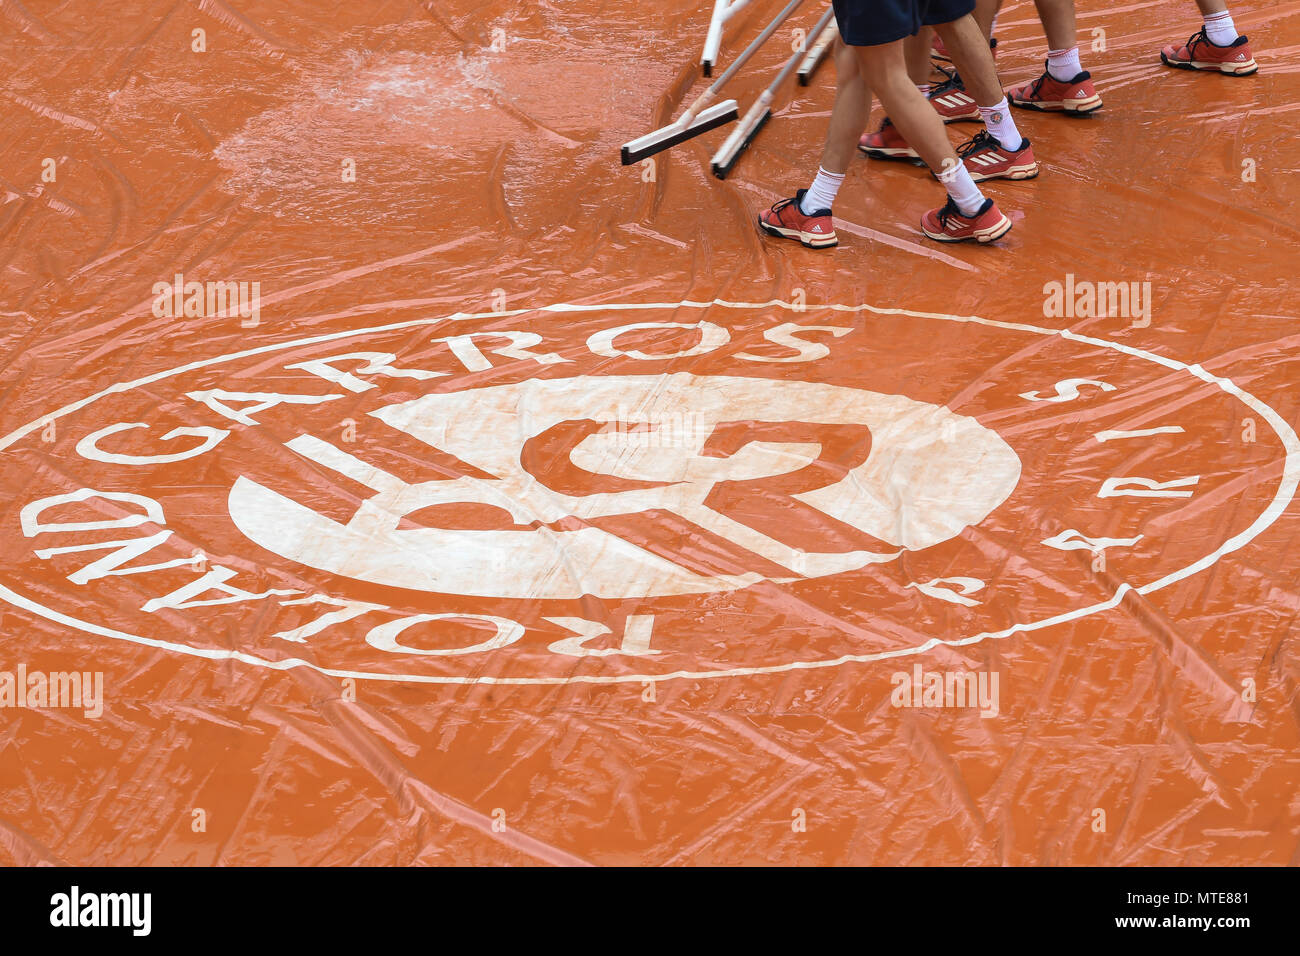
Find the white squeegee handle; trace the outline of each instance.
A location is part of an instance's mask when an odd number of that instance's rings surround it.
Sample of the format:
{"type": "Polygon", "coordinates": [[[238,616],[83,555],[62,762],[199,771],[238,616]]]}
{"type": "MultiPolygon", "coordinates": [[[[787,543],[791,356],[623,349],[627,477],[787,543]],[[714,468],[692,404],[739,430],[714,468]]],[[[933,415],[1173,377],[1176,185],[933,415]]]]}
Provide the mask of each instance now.
{"type": "MultiPolygon", "coordinates": [[[[810,72],[821,59],[837,35],[837,30],[828,30],[825,25],[829,25],[827,20],[823,17],[822,26],[815,30],[806,56],[800,65],[801,81],[803,72],[810,72]]],[[[833,17],[833,7],[830,13],[833,17]]]]}
{"type": "MultiPolygon", "coordinates": [[[[799,50],[789,59],[765,93],[773,96],[794,71],[806,55],[805,50],[799,50]]],[[[809,36],[817,40],[826,28],[834,14],[834,8],[828,6],[827,10],[814,26],[809,36]]]]}
{"type": "Polygon", "coordinates": [[[701,110],[705,109],[715,98],[725,84],[730,81],[744,64],[772,35],[789,16],[802,4],[803,0],[791,0],[770,24],[739,54],[735,60],[676,121],[676,125],[687,126],[701,110]]]}
{"type": "MultiPolygon", "coordinates": [[[[714,158],[714,163],[718,165],[738,149],[770,107],[779,90],[806,55],[805,50],[798,50],[791,56],[772,82],[765,90],[719,149],[714,158]]],[[[833,15],[833,8],[829,7],[814,27],[811,36],[815,37],[825,29],[833,15]]]]}

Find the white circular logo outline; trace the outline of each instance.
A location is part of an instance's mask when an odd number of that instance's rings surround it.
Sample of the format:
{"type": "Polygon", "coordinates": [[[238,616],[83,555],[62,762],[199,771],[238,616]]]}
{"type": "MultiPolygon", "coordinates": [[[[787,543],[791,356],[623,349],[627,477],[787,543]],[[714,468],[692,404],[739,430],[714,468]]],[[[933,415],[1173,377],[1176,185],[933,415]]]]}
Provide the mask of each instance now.
{"type": "Polygon", "coordinates": [[[818,669],[918,655],[939,646],[960,647],[1038,630],[1101,613],[1119,605],[1127,593],[1150,594],[1202,571],[1259,536],[1282,515],[1300,487],[1300,437],[1274,409],[1230,380],[1209,373],[1198,364],[1189,364],[1127,345],[1059,329],[967,316],[860,305],[795,305],[781,300],[753,303],[716,300],[660,303],[563,304],[487,313],[459,313],[297,339],[201,360],[125,383],[117,383],[22,426],[0,438],[0,452],[53,421],[104,398],[190,372],[247,357],[353,337],[455,321],[511,317],[536,313],[574,313],[722,308],[740,310],[780,308],[799,313],[821,309],[850,314],[874,313],[962,323],[1049,336],[1114,351],[1177,371],[1184,371],[1230,395],[1266,419],[1287,452],[1277,494],[1251,525],[1193,563],[1138,587],[1122,582],[1109,599],[1047,618],[961,638],[932,638],[915,646],[865,654],[842,655],[832,659],[703,671],[679,670],[663,674],[583,675],[538,678],[385,674],[329,668],[298,658],[271,661],[242,651],[202,648],[130,634],[83,621],[32,600],[0,583],[0,600],[85,633],[212,660],[231,660],[282,672],[301,666],[330,677],[426,684],[558,685],[573,683],[606,684],[748,676],[818,669]]]}

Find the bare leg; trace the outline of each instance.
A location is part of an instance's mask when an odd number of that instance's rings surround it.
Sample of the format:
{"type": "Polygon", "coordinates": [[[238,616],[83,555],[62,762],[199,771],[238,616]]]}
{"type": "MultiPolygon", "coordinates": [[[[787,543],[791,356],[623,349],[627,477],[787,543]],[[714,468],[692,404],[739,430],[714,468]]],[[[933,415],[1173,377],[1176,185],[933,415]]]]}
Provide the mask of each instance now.
{"type": "Polygon", "coordinates": [[[993,22],[999,12],[1002,5],[1002,0],[976,0],[976,7],[973,15],[975,20],[986,39],[991,38],[993,22]]]}
{"type": "Polygon", "coordinates": [[[930,83],[933,70],[931,58],[931,51],[933,40],[933,29],[924,25],[917,34],[903,41],[908,74],[913,83],[918,85],[930,83]]]}
{"type": "Polygon", "coordinates": [[[928,236],[945,242],[975,240],[982,242],[994,241],[1011,229],[1011,221],[979,190],[966,166],[959,160],[948,138],[941,118],[907,75],[902,42],[856,48],[860,69],[900,133],[941,182],[948,193],[948,202],[941,208],[927,213],[922,220],[922,231],[928,236]]]}
{"type": "Polygon", "coordinates": [[[867,86],[874,91],[899,132],[932,170],[938,172],[955,166],[958,161],[941,119],[907,74],[902,41],[882,45],[853,48],[867,86]]]}
{"type": "Polygon", "coordinates": [[[1227,11],[1227,5],[1226,0],[1196,0],[1198,6],[1202,14],[1206,16],[1222,13],[1227,11]]]}
{"type": "Polygon", "coordinates": [[[854,155],[858,141],[869,121],[872,94],[860,70],[855,48],[847,46],[838,36],[834,46],[837,77],[837,89],[821,163],[822,167],[829,172],[839,174],[845,173],[854,155]]]}
{"type": "Polygon", "coordinates": [[[1035,0],[1035,4],[1044,28],[1050,49],[1057,50],[1065,50],[1077,46],[1077,33],[1075,4],[1074,0],[1035,0]]]}
{"type": "Polygon", "coordinates": [[[955,21],[935,27],[939,34],[970,95],[975,99],[978,105],[987,107],[997,105],[1004,96],[997,74],[994,60],[986,39],[971,16],[965,16],[955,21]]]}

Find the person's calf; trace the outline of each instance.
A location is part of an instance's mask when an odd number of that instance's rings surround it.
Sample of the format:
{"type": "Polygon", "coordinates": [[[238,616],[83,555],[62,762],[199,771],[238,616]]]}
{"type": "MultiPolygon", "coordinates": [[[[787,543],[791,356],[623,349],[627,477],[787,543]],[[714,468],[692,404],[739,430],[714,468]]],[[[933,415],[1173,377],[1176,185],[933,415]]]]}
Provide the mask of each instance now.
{"type": "Polygon", "coordinates": [[[863,47],[860,54],[860,62],[865,76],[897,130],[926,165],[935,170],[942,168],[946,161],[956,162],[955,154],[944,130],[943,122],[901,67],[896,50],[892,60],[884,47],[863,47]]]}
{"type": "Polygon", "coordinates": [[[853,157],[858,140],[868,125],[872,95],[859,68],[855,49],[840,42],[836,55],[837,77],[837,92],[828,126],[826,141],[821,160],[822,168],[838,173],[846,170],[853,157]]]}
{"type": "Polygon", "coordinates": [[[1002,90],[997,74],[995,62],[987,41],[973,18],[969,15],[936,27],[966,89],[980,106],[993,106],[1002,99],[1002,90]]]}
{"type": "Polygon", "coordinates": [[[930,27],[922,27],[918,33],[904,40],[904,57],[909,78],[917,87],[931,84],[933,79],[933,64],[930,56],[934,33],[930,27]]]}
{"type": "Polygon", "coordinates": [[[1075,0],[1035,0],[1035,5],[1050,48],[1056,50],[1066,50],[1077,47],[1077,26],[1075,0]]]}

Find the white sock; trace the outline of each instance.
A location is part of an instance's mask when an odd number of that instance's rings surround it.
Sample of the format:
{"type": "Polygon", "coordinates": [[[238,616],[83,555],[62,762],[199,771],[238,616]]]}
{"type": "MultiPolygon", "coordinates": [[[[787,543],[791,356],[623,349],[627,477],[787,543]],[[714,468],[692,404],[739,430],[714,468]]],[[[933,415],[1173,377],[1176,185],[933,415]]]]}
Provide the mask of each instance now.
{"type": "Polygon", "coordinates": [[[1230,46],[1239,36],[1229,12],[1223,12],[1204,16],[1204,20],[1207,36],[1210,42],[1218,46],[1230,46]]]}
{"type": "Polygon", "coordinates": [[[917,88],[923,95],[928,96],[934,86],[929,83],[924,83],[922,84],[916,84],[917,88]]]}
{"type": "Polygon", "coordinates": [[[1004,97],[999,103],[991,107],[978,106],[978,110],[987,130],[1001,145],[1010,150],[1018,150],[1023,143],[1023,137],[1018,130],[1010,111],[1007,99],[1004,97]]]}
{"type": "Polygon", "coordinates": [[[805,194],[800,205],[800,211],[805,215],[810,215],[817,211],[832,208],[835,198],[846,174],[833,174],[820,167],[818,173],[812,184],[805,194]]]}
{"type": "Polygon", "coordinates": [[[990,38],[994,37],[996,33],[997,24],[999,15],[995,14],[990,24],[990,28],[989,32],[990,38]]]}
{"type": "Polygon", "coordinates": [[[984,204],[985,197],[974,181],[964,163],[958,161],[956,165],[944,171],[937,173],[937,177],[944,187],[963,215],[970,217],[975,215],[984,204]]]}
{"type": "Polygon", "coordinates": [[[1061,50],[1048,50],[1047,69],[1052,77],[1063,82],[1068,82],[1083,71],[1081,64],[1078,47],[1076,46],[1069,49],[1061,50]]]}

